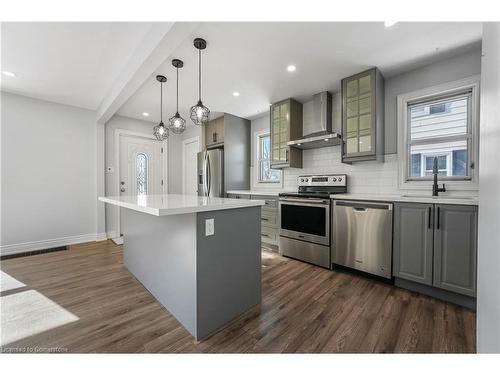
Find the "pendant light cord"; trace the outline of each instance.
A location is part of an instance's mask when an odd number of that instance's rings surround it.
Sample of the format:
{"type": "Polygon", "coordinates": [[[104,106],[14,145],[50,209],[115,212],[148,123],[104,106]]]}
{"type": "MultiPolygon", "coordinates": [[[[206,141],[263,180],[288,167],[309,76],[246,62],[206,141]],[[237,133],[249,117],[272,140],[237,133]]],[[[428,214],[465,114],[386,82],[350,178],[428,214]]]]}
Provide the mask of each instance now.
{"type": "Polygon", "coordinates": [[[199,49],[199,101],[201,101],[201,49],[199,49]]]}
{"type": "Polygon", "coordinates": [[[176,106],[176,113],[178,113],[178,106],[179,90],[179,78],[178,74],[179,76],[178,69],[179,69],[177,65],[176,70],[177,75],[176,84],[177,101],[176,106]]]}
{"type": "Polygon", "coordinates": [[[160,88],[161,92],[160,99],[161,97],[160,101],[160,105],[161,121],[160,120],[161,124],[163,122],[162,119],[162,92],[163,82],[160,82],[160,88]]]}

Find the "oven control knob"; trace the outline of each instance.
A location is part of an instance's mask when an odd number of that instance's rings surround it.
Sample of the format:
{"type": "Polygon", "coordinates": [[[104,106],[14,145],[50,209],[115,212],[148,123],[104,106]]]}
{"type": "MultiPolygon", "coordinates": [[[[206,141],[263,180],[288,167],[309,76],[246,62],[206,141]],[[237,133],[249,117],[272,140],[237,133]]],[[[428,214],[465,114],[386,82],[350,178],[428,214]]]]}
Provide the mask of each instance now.
{"type": "Polygon", "coordinates": [[[307,183],[309,179],[307,178],[305,180],[307,183]]]}
{"type": "Polygon", "coordinates": [[[342,180],[341,176],[340,178],[339,176],[338,181],[341,182],[342,180]]]}
{"type": "MultiPolygon", "coordinates": [[[[337,180],[334,176],[332,179],[333,182],[336,182],[337,180]]],[[[340,181],[340,180],[339,179],[339,181],[340,181]]]]}
{"type": "Polygon", "coordinates": [[[302,182],[304,182],[304,179],[302,178],[299,180],[302,182]]]}

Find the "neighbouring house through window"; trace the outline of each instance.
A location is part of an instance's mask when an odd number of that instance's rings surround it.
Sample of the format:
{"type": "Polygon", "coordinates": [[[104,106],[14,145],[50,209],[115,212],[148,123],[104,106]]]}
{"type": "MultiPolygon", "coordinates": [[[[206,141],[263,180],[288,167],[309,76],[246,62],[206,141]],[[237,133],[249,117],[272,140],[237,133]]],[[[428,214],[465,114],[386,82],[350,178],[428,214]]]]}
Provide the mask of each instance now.
{"type": "Polygon", "coordinates": [[[257,135],[257,150],[258,183],[281,183],[281,171],[279,170],[271,169],[270,159],[271,155],[270,135],[268,133],[264,134],[257,135]]]}
{"type": "Polygon", "coordinates": [[[478,183],[477,178],[479,103],[479,76],[475,76],[456,81],[442,84],[398,96],[398,138],[399,188],[404,189],[428,189],[429,180],[432,180],[434,159],[437,159],[438,174],[440,180],[446,180],[449,188],[459,190],[477,190],[478,183]]]}

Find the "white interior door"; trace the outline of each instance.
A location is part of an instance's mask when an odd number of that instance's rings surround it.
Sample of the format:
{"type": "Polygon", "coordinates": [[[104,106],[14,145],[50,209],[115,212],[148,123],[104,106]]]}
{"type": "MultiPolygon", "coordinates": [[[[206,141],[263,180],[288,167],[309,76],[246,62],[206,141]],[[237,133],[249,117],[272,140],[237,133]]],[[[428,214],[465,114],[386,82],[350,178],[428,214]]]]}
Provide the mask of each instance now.
{"type": "MultiPolygon", "coordinates": [[[[164,160],[162,152],[163,143],[153,139],[131,135],[120,135],[119,140],[119,195],[131,195],[162,194],[164,190],[163,182],[164,168],[164,160]]],[[[121,224],[121,209],[119,216],[121,224]]],[[[121,233],[121,225],[119,226],[121,233]]]]}
{"type": "Polygon", "coordinates": [[[200,150],[199,147],[199,139],[200,138],[196,137],[183,141],[183,179],[182,188],[183,194],[192,195],[197,195],[197,190],[198,186],[197,181],[197,155],[200,150]]]}

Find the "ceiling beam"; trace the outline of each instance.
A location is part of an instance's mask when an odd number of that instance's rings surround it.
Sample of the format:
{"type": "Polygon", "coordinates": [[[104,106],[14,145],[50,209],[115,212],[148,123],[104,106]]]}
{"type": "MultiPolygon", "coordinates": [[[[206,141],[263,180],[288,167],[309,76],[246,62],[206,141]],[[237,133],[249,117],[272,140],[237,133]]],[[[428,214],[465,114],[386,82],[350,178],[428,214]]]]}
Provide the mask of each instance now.
{"type": "Polygon", "coordinates": [[[97,110],[97,123],[106,123],[139,88],[145,81],[153,75],[155,71],[179,46],[186,38],[191,37],[193,32],[197,27],[199,23],[191,22],[176,23],[172,22],[154,23],[150,30],[116,81],[105,96],[97,110]]]}

